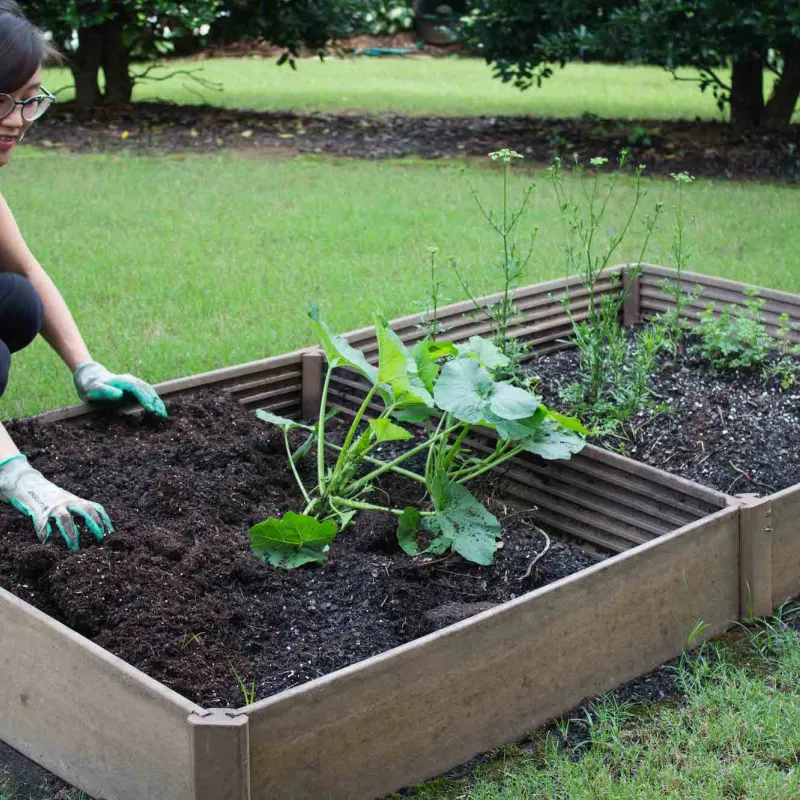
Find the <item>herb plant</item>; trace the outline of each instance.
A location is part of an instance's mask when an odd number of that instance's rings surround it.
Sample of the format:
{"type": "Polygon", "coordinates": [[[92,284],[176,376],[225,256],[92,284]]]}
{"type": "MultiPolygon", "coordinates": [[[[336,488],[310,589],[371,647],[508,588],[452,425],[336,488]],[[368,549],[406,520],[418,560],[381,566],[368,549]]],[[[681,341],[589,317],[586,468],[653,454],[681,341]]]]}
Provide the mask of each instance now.
{"type": "Polygon", "coordinates": [[[682,277],[685,268],[691,256],[691,250],[685,240],[687,224],[683,209],[683,194],[684,186],[691,184],[695,179],[685,171],[677,174],[672,172],[671,176],[678,186],[678,201],[675,207],[676,224],[670,248],[670,255],[676,271],[675,280],[665,280],[661,282],[662,291],[670,297],[675,305],[661,316],[669,346],[675,356],[682,351],[685,334],[688,328],[685,311],[700,295],[699,285],[694,292],[685,292],[683,288],[682,277]]]}
{"type": "Polygon", "coordinates": [[[500,239],[502,252],[498,266],[502,277],[502,289],[498,300],[488,306],[480,303],[468,283],[462,278],[455,259],[450,260],[462,288],[473,303],[477,313],[485,315],[492,321],[493,341],[508,359],[508,364],[503,375],[513,379],[519,374],[521,359],[527,351],[526,346],[515,337],[509,335],[508,329],[511,321],[521,313],[514,302],[514,293],[525,274],[531,259],[537,231],[534,227],[524,252],[520,251],[517,239],[517,230],[521,219],[528,205],[536,183],[530,183],[523,193],[519,206],[514,207],[510,204],[509,183],[511,163],[524,157],[510,148],[489,153],[489,159],[502,164],[502,199],[500,212],[486,209],[474,186],[470,185],[470,189],[485,220],[500,239]]]}
{"type": "Polygon", "coordinates": [[[764,366],[764,377],[765,381],[777,378],[782,390],[787,390],[795,384],[797,377],[797,363],[792,359],[800,354],[800,345],[792,342],[791,335],[799,326],[790,324],[788,314],[784,313],[780,316],[776,338],[778,345],[776,358],[764,366]]]}
{"type": "MultiPolygon", "coordinates": [[[[574,157],[573,166],[579,177],[580,190],[572,196],[565,187],[561,159],[556,159],[548,172],[564,228],[564,250],[568,274],[578,274],[588,308],[579,316],[574,313],[571,293],[567,290],[561,299],[573,329],[574,340],[579,352],[581,380],[566,387],[561,394],[578,413],[591,421],[598,433],[606,433],[615,429],[650,399],[649,378],[655,366],[655,355],[662,345],[664,335],[662,326],[652,325],[640,334],[641,342],[631,341],[621,323],[621,314],[627,291],[620,285],[614,292],[600,292],[599,284],[606,276],[614,255],[626,237],[645,194],[641,180],[643,166],[634,169],[634,196],[620,228],[604,235],[606,213],[627,162],[627,151],[621,151],[617,168],[605,185],[598,171],[589,178],[578,157],[574,157]]],[[[656,225],[662,207],[659,202],[652,213],[643,220],[645,235],[638,261],[627,267],[631,278],[641,275],[641,262],[650,237],[656,225]]],[[[599,169],[609,162],[606,157],[590,159],[590,165],[599,169]]],[[[619,275],[613,274],[609,280],[619,285],[619,275]]]]}
{"type": "Polygon", "coordinates": [[[252,550],[274,566],[293,568],[309,562],[325,562],[331,543],[360,510],[381,510],[398,516],[398,543],[409,554],[454,552],[479,564],[491,564],[500,534],[500,523],[470,492],[466,485],[526,450],[547,459],[568,458],[583,447],[586,431],[578,421],[548,410],[534,393],[497,379],[497,371],[508,367],[508,360],[492,342],[477,336],[464,345],[423,340],[409,350],[381,316],[374,317],[379,349],[377,367],[339,335],[332,334],[313,303],[309,314],[328,362],[320,405],[319,422],[310,426],[263,411],[256,412],[261,419],[283,430],[289,465],[306,503],[300,513],[288,512],[281,518],[271,518],[250,529],[252,550]],[[326,440],[327,400],[334,371],[342,369],[354,371],[367,380],[369,388],[339,446],[326,440]],[[424,485],[428,501],[425,508],[396,508],[371,502],[370,497],[375,480],[391,471],[424,485]],[[316,453],[315,485],[305,485],[297,462],[307,453],[316,453]],[[374,458],[375,447],[385,442],[409,442],[407,449],[385,461],[374,458]],[[482,455],[467,443],[472,433],[496,434],[494,443],[482,455]],[[404,464],[415,456],[425,457],[424,475],[405,468],[404,464]],[[296,428],[308,434],[298,449],[292,449],[289,433],[296,428]],[[426,426],[416,441],[407,424],[416,422],[426,426]],[[336,456],[327,463],[326,449],[336,456]]]}
{"type": "Polygon", "coordinates": [[[773,343],[764,326],[763,310],[764,300],[757,298],[757,290],[748,290],[747,294],[749,298],[744,307],[728,307],[717,313],[715,303],[710,302],[700,314],[700,322],[695,331],[699,341],[692,347],[692,351],[698,354],[715,370],[762,368],[766,363],[769,351],[773,343]]]}

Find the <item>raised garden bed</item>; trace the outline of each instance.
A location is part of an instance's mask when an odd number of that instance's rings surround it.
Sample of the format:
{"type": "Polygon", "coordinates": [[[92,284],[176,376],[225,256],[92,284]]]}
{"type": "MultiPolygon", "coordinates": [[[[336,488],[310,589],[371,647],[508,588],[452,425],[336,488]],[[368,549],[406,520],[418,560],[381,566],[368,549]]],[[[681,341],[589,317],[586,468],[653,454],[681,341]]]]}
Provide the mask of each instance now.
{"type": "MultiPolygon", "coordinates": [[[[136,420],[108,422],[81,408],[47,414],[20,430],[36,463],[57,478],[61,457],[48,426],[76,419],[72,440],[93,445],[60,470],[91,487],[122,442],[135,453],[135,466],[118,486],[120,531],[103,545],[69,558],[14,544],[15,595],[0,588],[0,641],[15,643],[0,652],[0,738],[91,795],[107,798],[373,798],[438,773],[502,742],[510,741],[582,701],[678,655],[702,621],[706,636],[721,632],[742,613],[768,611],[800,587],[799,497],[791,490],[760,501],[743,501],[591,446],[568,462],[544,462],[531,455],[514,461],[494,499],[509,509],[504,551],[509,582],[538,549],[524,526],[532,506],[537,524],[566,540],[554,550],[565,556],[517,587],[483,568],[458,566],[461,576],[403,577],[400,595],[375,567],[399,568],[370,516],[336,546],[345,577],[368,603],[371,631],[332,652],[338,618],[351,612],[334,583],[310,589],[313,571],[279,574],[248,558],[246,526],[293,490],[287,480],[255,470],[270,464],[270,434],[216,395],[176,402],[172,422],[160,428],[136,420]],[[350,666],[287,689],[293,677],[304,682],[312,672],[261,679],[261,689],[278,693],[236,710],[206,710],[183,695],[201,698],[204,705],[232,704],[226,656],[239,628],[257,652],[276,646],[282,611],[271,601],[276,590],[294,597],[285,614],[312,622],[327,662],[299,657],[319,672],[350,666]],[[412,633],[424,633],[482,606],[469,604],[505,602],[411,641],[389,637],[402,625],[396,610],[406,599],[412,633]],[[44,614],[48,610],[181,689],[181,695],[44,614]],[[163,610],[137,585],[138,575],[161,571],[163,610]],[[140,617],[141,647],[122,648],[124,614],[140,617]],[[206,600],[217,615],[217,631],[197,631],[198,617],[206,600]],[[186,506],[201,496],[206,515],[193,518],[186,506]],[[148,440],[157,443],[158,463],[147,469],[148,440]],[[590,560],[575,545],[606,559],[567,575],[590,560]],[[184,613],[188,643],[173,640],[184,613]],[[237,609],[228,607],[237,585],[245,594],[237,609]],[[174,654],[179,648],[187,653],[185,674],[174,654]],[[260,641],[259,621],[275,627],[260,641]],[[399,641],[408,643],[357,661],[399,641]],[[29,570],[30,584],[24,586],[19,570],[29,570]]],[[[320,391],[321,357],[309,350],[162,385],[166,400],[220,387],[247,408],[266,407],[285,416],[310,415],[320,391]]],[[[518,334],[533,341],[539,354],[561,350],[570,325],[556,299],[564,280],[518,290],[518,334]]],[[[469,303],[441,310],[456,341],[489,329],[467,315],[469,303]]],[[[338,378],[329,399],[345,411],[360,396],[360,383],[338,378]]],[[[396,321],[392,326],[406,342],[419,336],[418,316],[396,321]]],[[[350,342],[374,355],[374,330],[351,333],[350,342]]],[[[650,312],[646,290],[632,293],[626,313],[650,312]]],[[[769,299],[799,309],[800,301],[783,295],[769,299]]],[[[15,540],[28,534],[8,515],[15,540]]],[[[10,572],[0,572],[1,585],[11,585],[10,572]]]]}

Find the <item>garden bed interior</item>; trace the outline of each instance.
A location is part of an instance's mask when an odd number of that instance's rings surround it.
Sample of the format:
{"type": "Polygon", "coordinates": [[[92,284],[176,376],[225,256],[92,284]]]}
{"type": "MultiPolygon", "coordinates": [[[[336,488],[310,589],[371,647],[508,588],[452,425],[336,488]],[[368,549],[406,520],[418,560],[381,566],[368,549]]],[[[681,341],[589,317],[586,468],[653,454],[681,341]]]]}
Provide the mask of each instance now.
{"type": "MultiPolygon", "coordinates": [[[[793,489],[762,500],[742,501],[589,445],[569,461],[546,462],[530,454],[516,459],[491,488],[493,504],[505,510],[504,545],[493,568],[458,565],[446,576],[399,555],[386,522],[374,513],[336,540],[329,565],[286,574],[260,563],[248,552],[246,527],[295,501],[280,437],[254,418],[252,408],[265,408],[289,417],[313,416],[320,396],[322,356],[312,349],[164,384],[159,389],[175,411],[167,424],[133,417],[111,420],[78,407],[43,415],[15,431],[37,467],[73,488],[84,479],[90,496],[101,495],[105,466],[125,452],[131,475],[119,485],[118,532],[99,547],[87,545],[78,557],[40,549],[21,520],[8,513],[5,526],[26,546],[4,544],[17,582],[0,568],[0,598],[0,641],[15,644],[0,651],[0,738],[89,794],[109,798],[373,798],[445,770],[481,751],[514,738],[581,702],[678,654],[698,620],[710,636],[725,629],[745,608],[763,613],[797,592],[800,581],[800,500],[793,489]],[[230,654],[266,699],[235,710],[230,654]],[[529,521],[561,539],[526,582],[517,580],[540,546],[529,521]],[[65,460],[52,436],[58,424],[60,438],[86,457],[65,460]],[[295,642],[293,620],[311,631],[298,653],[287,655],[295,642]],[[199,498],[215,511],[205,516],[186,511],[199,498]],[[160,598],[143,590],[155,577],[164,589],[160,598]],[[96,644],[44,614],[55,613],[96,644]],[[242,631],[242,649],[231,651],[235,631],[242,631]],[[362,621],[350,634],[342,625],[355,617],[362,621]],[[161,684],[108,651],[119,652],[161,684]],[[145,509],[161,518],[135,522],[145,509]],[[87,451],[86,442],[98,432],[101,439],[87,451]],[[154,442],[160,461],[149,464],[154,442]]],[[[566,348],[571,326],[557,297],[569,284],[575,318],[585,318],[588,300],[574,279],[518,289],[515,334],[533,342],[537,356],[566,348]]],[[[647,266],[624,309],[628,324],[665,307],[658,283],[672,271],[647,266]]],[[[491,328],[463,302],[441,310],[448,337],[461,342],[491,328]]],[[[364,395],[364,385],[354,373],[336,372],[329,397],[332,406],[351,413],[364,395]]],[[[742,285],[688,274],[686,287],[705,286],[694,315],[708,300],[743,303],[742,285]]],[[[772,327],[784,310],[800,322],[800,298],[763,290],[772,327]]],[[[347,335],[372,361],[378,354],[373,328],[347,335]]],[[[407,344],[421,336],[416,315],[391,323],[407,344]]],[[[619,283],[607,278],[599,289],[611,293],[619,283]]]]}

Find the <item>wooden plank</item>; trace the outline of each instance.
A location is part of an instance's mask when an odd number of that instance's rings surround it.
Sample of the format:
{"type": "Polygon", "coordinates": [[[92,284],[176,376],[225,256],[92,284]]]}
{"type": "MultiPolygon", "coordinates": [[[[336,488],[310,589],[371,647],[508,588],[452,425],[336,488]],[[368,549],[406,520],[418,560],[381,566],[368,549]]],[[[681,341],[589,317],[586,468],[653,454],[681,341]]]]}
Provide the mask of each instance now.
{"type": "Polygon", "coordinates": [[[769,501],[750,499],[743,501],[740,512],[740,616],[747,618],[767,615],[773,610],[772,563],[772,548],[771,505],[769,501]]]}
{"type": "MultiPolygon", "coordinates": [[[[206,388],[220,388],[234,393],[239,386],[246,393],[249,385],[255,382],[257,386],[261,381],[294,373],[297,380],[298,391],[300,384],[299,377],[304,350],[300,350],[286,354],[160,383],[155,386],[160,396],[166,400],[174,396],[206,388]]],[[[33,419],[43,423],[49,423],[82,417],[96,412],[96,407],[86,404],[78,404],[37,415],[33,419]]],[[[136,405],[128,405],[126,409],[136,411],[136,405]]]]}
{"type": "Polygon", "coordinates": [[[739,601],[738,508],[732,508],[432,635],[243,709],[250,719],[251,792],[254,800],[369,800],[443,772],[492,747],[516,739],[583,701],[649,670],[680,653],[698,620],[707,624],[707,636],[720,633],[737,617],[739,601]]]}
{"type": "Polygon", "coordinates": [[[319,408],[322,395],[324,360],[324,356],[321,350],[312,350],[303,354],[302,367],[302,384],[301,415],[303,419],[310,420],[319,418],[319,408]]]}
{"type": "Polygon", "coordinates": [[[800,484],[765,498],[761,503],[764,517],[771,529],[772,593],[772,607],[777,608],[787,600],[800,595],[800,484]]]}
{"type": "Polygon", "coordinates": [[[249,730],[248,719],[246,715],[231,709],[209,709],[202,712],[190,715],[188,719],[191,753],[191,783],[193,800],[250,800],[249,730]]]}
{"type": "MultiPolygon", "coordinates": [[[[681,276],[684,283],[693,285],[698,284],[705,287],[722,289],[742,294],[748,289],[757,290],[760,297],[786,304],[791,307],[800,308],[800,295],[793,294],[715,276],[698,273],[684,271],[681,276]]],[[[649,264],[642,264],[645,280],[650,276],[675,280],[677,273],[673,268],[649,264]]]]}
{"type": "Polygon", "coordinates": [[[629,327],[641,322],[641,303],[640,294],[642,283],[642,279],[640,275],[632,278],[628,271],[623,271],[623,290],[625,294],[623,306],[623,325],[629,327]]]}
{"type": "Polygon", "coordinates": [[[589,444],[576,456],[578,460],[591,458],[592,462],[599,462],[607,466],[618,469],[638,478],[663,486],[675,489],[708,505],[710,509],[722,509],[731,502],[731,498],[723,493],[682,478],[673,474],[589,444]]]}
{"type": "Polygon", "coordinates": [[[1,588],[0,593],[0,738],[59,777],[91,795],[109,800],[189,800],[190,755],[187,716],[202,709],[1,588]]]}
{"type": "MultiPolygon", "coordinates": [[[[714,315],[718,315],[724,310],[732,307],[743,309],[750,298],[743,295],[734,298],[727,292],[726,298],[705,294],[687,304],[683,311],[684,316],[689,316],[693,319],[698,319],[700,314],[711,301],[715,304],[714,315]]],[[[641,305],[651,311],[663,312],[675,308],[674,300],[662,294],[657,288],[643,285],[641,289],[641,305]]],[[[800,318],[799,309],[795,308],[787,311],[788,307],[782,305],[778,307],[769,304],[775,301],[768,301],[761,312],[765,324],[776,329],[780,322],[781,314],[785,313],[789,314],[789,323],[796,323],[800,318]]]]}
{"type": "MultiPolygon", "coordinates": [[[[516,301],[529,297],[538,297],[549,298],[550,293],[557,296],[558,292],[563,292],[568,288],[577,298],[584,291],[579,276],[573,276],[530,285],[517,289],[514,296],[516,301]]],[[[475,306],[472,301],[466,300],[440,308],[438,312],[439,321],[447,322],[475,311],[475,306]]],[[[413,329],[420,321],[423,315],[421,312],[392,320],[391,325],[394,330],[413,329]]],[[[344,334],[350,343],[357,347],[364,340],[374,336],[374,327],[368,326],[344,334]]],[[[611,291],[611,276],[617,275],[624,269],[624,265],[616,265],[605,270],[597,288],[602,292],[611,291]]],[[[476,299],[483,306],[493,304],[502,299],[502,292],[476,299]]]]}

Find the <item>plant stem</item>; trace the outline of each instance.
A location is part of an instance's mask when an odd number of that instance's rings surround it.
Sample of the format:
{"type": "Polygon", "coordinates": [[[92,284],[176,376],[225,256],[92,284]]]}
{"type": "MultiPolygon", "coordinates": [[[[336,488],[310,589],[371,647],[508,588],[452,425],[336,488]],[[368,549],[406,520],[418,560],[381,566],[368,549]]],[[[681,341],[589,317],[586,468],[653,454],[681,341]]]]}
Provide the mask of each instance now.
{"type": "Polygon", "coordinates": [[[456,438],[452,446],[449,448],[445,457],[445,467],[449,468],[452,464],[457,454],[460,450],[464,440],[472,429],[472,425],[465,424],[463,429],[456,438]]]}
{"type": "Polygon", "coordinates": [[[320,402],[320,411],[317,434],[318,438],[317,466],[318,476],[318,489],[320,494],[324,494],[325,486],[324,442],[326,412],[327,404],[327,398],[334,367],[332,363],[329,367],[324,384],[320,402]]]}
{"type": "Polygon", "coordinates": [[[284,429],[284,439],[290,467],[292,472],[304,498],[307,504],[311,502],[310,498],[307,492],[296,468],[288,439],[288,429],[284,429]]]}
{"type": "MultiPolygon", "coordinates": [[[[424,477],[412,471],[395,466],[391,468],[393,472],[421,483],[425,484],[425,480],[424,477]]],[[[380,467],[391,465],[388,463],[372,457],[364,456],[362,460],[380,467]]],[[[337,451],[341,451],[342,447],[326,441],[325,446],[337,451]]]]}
{"type": "Polygon", "coordinates": [[[341,450],[335,467],[333,472],[338,472],[344,463],[358,427],[369,405],[369,404],[377,389],[377,383],[371,387],[357,413],[349,429],[341,450]]]}
{"type": "Polygon", "coordinates": [[[431,478],[431,463],[434,457],[435,444],[438,439],[441,429],[449,415],[445,414],[440,417],[433,437],[429,441],[430,444],[426,461],[425,471],[426,483],[431,478]]]}
{"type": "Polygon", "coordinates": [[[483,463],[460,477],[458,472],[454,478],[455,482],[462,484],[474,479],[494,469],[503,463],[520,454],[524,448],[520,446],[516,446],[511,450],[498,456],[496,456],[483,463]]]}
{"type": "Polygon", "coordinates": [[[350,488],[356,490],[367,484],[372,480],[387,471],[395,468],[396,465],[401,463],[430,446],[435,439],[449,436],[459,425],[455,425],[441,433],[437,433],[432,440],[426,441],[402,454],[391,462],[386,463],[383,467],[375,470],[352,484],[350,488]]]}
{"type": "MultiPolygon", "coordinates": [[[[331,498],[335,503],[359,510],[373,510],[386,512],[401,516],[404,512],[400,510],[360,501],[351,500],[339,497],[331,498]]],[[[423,512],[419,512],[421,516],[433,516],[435,512],[423,512]]]]}

